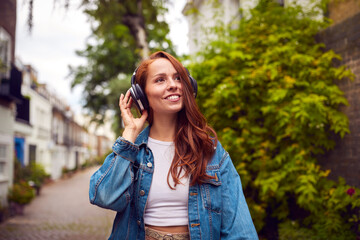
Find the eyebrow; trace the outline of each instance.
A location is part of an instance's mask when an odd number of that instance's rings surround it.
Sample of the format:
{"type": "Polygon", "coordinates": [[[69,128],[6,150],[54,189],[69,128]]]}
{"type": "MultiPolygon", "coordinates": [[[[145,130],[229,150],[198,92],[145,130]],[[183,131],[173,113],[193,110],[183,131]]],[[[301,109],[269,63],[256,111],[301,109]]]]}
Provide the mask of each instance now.
{"type": "MultiPolygon", "coordinates": [[[[154,75],[151,77],[153,78],[161,76],[165,76],[168,74],[164,73],[158,73],[154,75]]],[[[174,76],[181,75],[177,72],[176,72],[171,75],[174,76]]]]}

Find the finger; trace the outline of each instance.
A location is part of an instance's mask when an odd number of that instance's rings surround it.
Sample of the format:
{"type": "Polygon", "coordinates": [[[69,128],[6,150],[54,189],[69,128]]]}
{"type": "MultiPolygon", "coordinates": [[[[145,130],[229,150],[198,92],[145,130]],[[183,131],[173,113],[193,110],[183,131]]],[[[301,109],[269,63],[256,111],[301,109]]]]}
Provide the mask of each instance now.
{"type": "Polygon", "coordinates": [[[130,98],[126,106],[126,108],[129,108],[130,109],[133,101],[131,97],[130,98]]]}
{"type": "Polygon", "coordinates": [[[119,106],[120,106],[124,97],[124,95],[122,93],[119,98],[119,106]]]}
{"type": "Polygon", "coordinates": [[[126,103],[130,100],[128,99],[131,99],[130,94],[131,96],[130,91],[131,90],[128,90],[125,95],[124,99],[126,103]]]}
{"type": "Polygon", "coordinates": [[[147,110],[143,110],[142,114],[140,118],[143,122],[144,121],[147,119],[148,115],[148,114],[147,110]]]}
{"type": "Polygon", "coordinates": [[[122,93],[120,97],[119,104],[120,110],[122,114],[126,113],[126,103],[124,99],[124,95],[122,93]]]}

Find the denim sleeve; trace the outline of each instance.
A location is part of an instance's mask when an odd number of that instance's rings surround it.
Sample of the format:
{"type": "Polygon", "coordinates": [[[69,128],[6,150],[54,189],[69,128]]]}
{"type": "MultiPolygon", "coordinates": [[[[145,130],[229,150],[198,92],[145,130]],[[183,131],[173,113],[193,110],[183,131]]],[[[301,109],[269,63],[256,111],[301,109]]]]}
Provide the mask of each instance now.
{"type": "Polygon", "coordinates": [[[120,212],[124,210],[131,200],[131,192],[134,176],[132,167],[139,149],[137,146],[121,137],[119,137],[113,146],[113,152],[107,156],[102,166],[92,175],[90,179],[89,198],[91,203],[101,207],[114,210],[120,212]]]}
{"type": "Polygon", "coordinates": [[[258,236],[251,217],[243,192],[240,177],[237,172],[228,154],[226,152],[226,157],[221,167],[221,172],[223,183],[224,188],[222,192],[222,212],[221,235],[221,240],[227,239],[258,240],[258,236]]]}

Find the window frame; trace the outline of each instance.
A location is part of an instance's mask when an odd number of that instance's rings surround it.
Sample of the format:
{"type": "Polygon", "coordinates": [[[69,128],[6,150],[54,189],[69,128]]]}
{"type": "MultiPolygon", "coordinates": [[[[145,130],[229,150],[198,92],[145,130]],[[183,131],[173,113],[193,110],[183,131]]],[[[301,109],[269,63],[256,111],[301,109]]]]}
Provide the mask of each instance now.
{"type": "Polygon", "coordinates": [[[12,43],[10,34],[2,27],[0,25],[0,59],[5,68],[5,71],[2,71],[4,70],[0,68],[0,79],[3,78],[8,79],[10,78],[11,64],[11,55],[12,43]],[[5,49],[5,51],[2,50],[5,49]]]}

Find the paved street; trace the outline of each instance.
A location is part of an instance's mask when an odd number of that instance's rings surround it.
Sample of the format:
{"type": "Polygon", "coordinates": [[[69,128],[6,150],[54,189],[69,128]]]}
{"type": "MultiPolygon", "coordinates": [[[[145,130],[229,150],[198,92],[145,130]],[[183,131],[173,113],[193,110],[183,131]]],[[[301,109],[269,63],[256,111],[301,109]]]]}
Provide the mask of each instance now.
{"type": "Polygon", "coordinates": [[[88,198],[88,194],[89,180],[91,175],[97,168],[91,168],[84,171],[77,173],[70,178],[61,180],[48,184],[42,188],[40,196],[38,196],[25,208],[24,215],[11,218],[0,224],[0,240],[66,240],[96,240],[107,239],[110,233],[115,212],[99,208],[90,204],[88,198]]]}

